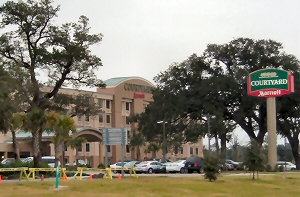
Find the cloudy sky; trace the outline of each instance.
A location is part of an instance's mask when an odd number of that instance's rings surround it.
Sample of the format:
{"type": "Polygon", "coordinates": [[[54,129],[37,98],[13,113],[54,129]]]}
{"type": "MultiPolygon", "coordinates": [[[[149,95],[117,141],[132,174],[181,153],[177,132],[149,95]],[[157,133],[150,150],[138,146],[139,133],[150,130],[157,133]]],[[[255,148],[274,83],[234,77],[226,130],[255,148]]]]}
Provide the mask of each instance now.
{"type": "MultiPolygon", "coordinates": [[[[286,52],[300,57],[300,15],[299,11],[300,5],[300,0],[174,0],[56,0],[54,4],[61,4],[61,10],[58,17],[54,20],[58,23],[76,21],[81,14],[90,18],[91,33],[100,33],[104,35],[102,43],[92,47],[92,52],[102,58],[103,66],[97,73],[99,77],[104,80],[115,77],[128,76],[138,76],[146,79],[153,83],[153,77],[165,70],[174,62],[181,62],[193,53],[201,54],[209,43],[223,44],[239,37],[247,37],[255,39],[272,39],[282,43],[286,52]]],[[[249,139],[243,131],[236,131],[241,143],[246,143],[249,139]]],[[[277,143],[283,143],[283,139],[279,139],[277,143]]]]}
{"type": "Polygon", "coordinates": [[[165,70],[174,62],[181,62],[193,53],[201,54],[209,43],[224,44],[238,37],[247,37],[255,39],[272,39],[283,43],[285,51],[300,57],[300,16],[299,12],[300,0],[176,0],[55,0],[55,4],[61,4],[61,10],[55,20],[59,23],[77,21],[80,15],[84,15],[90,18],[91,33],[100,33],[104,35],[102,43],[92,47],[92,52],[102,58],[103,66],[98,72],[98,77],[104,80],[112,77],[129,76],[139,76],[153,82],[153,77],[165,70]]]}

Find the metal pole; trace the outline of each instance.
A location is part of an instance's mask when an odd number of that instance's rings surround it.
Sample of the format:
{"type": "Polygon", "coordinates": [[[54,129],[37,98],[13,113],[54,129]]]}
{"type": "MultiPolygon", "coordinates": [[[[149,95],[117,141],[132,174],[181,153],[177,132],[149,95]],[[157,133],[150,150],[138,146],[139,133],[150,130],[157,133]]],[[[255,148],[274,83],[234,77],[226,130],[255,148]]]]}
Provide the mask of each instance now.
{"type": "Polygon", "coordinates": [[[108,145],[105,145],[105,167],[108,168],[108,145]]]}
{"type": "Polygon", "coordinates": [[[210,152],[210,115],[207,116],[208,126],[208,149],[210,152]]]}
{"type": "Polygon", "coordinates": [[[124,166],[124,162],[125,148],[126,143],[125,142],[125,138],[127,130],[126,131],[123,127],[122,130],[122,142],[121,146],[122,150],[121,161],[122,171],[121,169],[122,177],[124,177],[124,169],[123,171],[124,166]]]}
{"type": "Polygon", "coordinates": [[[163,157],[165,163],[166,161],[166,143],[165,128],[165,122],[163,122],[163,157]]]}
{"type": "Polygon", "coordinates": [[[268,138],[268,162],[271,167],[272,170],[274,170],[277,162],[277,145],[276,126],[276,101],[275,97],[270,97],[272,98],[267,98],[267,120],[268,138]]]}
{"type": "Polygon", "coordinates": [[[104,141],[106,142],[104,142],[105,146],[105,167],[108,168],[108,146],[110,145],[107,145],[108,140],[109,136],[108,138],[109,133],[108,135],[108,131],[105,127],[104,131],[105,137],[104,141]]]}
{"type": "Polygon", "coordinates": [[[285,165],[283,169],[285,173],[286,163],[286,136],[284,139],[284,157],[285,165]]]}

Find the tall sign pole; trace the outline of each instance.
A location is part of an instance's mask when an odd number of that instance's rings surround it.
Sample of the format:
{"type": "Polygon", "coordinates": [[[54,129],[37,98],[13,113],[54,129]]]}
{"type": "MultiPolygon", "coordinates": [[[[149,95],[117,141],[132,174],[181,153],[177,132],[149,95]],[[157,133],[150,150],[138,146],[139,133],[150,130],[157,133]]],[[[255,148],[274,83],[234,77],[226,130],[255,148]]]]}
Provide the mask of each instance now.
{"type": "Polygon", "coordinates": [[[267,120],[268,142],[268,163],[271,167],[272,170],[274,170],[277,162],[277,149],[276,120],[276,97],[286,95],[294,92],[294,78],[291,72],[280,69],[261,69],[250,73],[247,81],[248,95],[257,97],[266,98],[267,106],[267,120]]]}

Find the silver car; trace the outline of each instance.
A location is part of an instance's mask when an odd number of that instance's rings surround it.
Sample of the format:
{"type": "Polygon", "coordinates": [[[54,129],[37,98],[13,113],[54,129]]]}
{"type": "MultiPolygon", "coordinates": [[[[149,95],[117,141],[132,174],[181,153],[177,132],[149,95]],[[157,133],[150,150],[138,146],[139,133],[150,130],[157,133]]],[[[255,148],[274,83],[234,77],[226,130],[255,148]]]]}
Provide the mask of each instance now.
{"type": "Polygon", "coordinates": [[[142,162],[136,165],[136,172],[139,173],[150,173],[148,174],[157,173],[165,173],[166,171],[166,166],[165,166],[159,162],[155,161],[146,161],[142,162]]]}

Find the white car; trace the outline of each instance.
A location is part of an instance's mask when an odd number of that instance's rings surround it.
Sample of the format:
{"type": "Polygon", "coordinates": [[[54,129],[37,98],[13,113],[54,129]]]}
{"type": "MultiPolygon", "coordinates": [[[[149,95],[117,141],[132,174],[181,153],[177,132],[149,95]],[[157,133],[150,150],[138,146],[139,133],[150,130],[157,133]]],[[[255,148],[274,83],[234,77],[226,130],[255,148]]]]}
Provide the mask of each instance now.
{"type": "Polygon", "coordinates": [[[167,163],[166,166],[166,171],[169,172],[177,172],[184,173],[185,171],[184,167],[185,163],[186,160],[179,160],[171,163],[167,163]]]}
{"type": "MultiPolygon", "coordinates": [[[[113,168],[114,170],[113,171],[114,173],[118,173],[117,169],[116,171],[115,168],[122,168],[122,162],[118,162],[109,166],[111,167],[109,168],[113,168]]],[[[123,162],[123,165],[127,164],[125,163],[127,162],[123,162]]]]}
{"type": "Polygon", "coordinates": [[[296,165],[290,162],[280,161],[278,163],[277,161],[277,166],[280,167],[281,166],[285,166],[285,170],[296,170],[296,165]]]}

